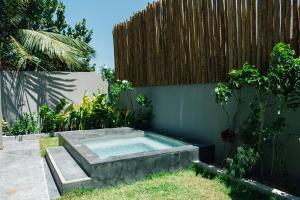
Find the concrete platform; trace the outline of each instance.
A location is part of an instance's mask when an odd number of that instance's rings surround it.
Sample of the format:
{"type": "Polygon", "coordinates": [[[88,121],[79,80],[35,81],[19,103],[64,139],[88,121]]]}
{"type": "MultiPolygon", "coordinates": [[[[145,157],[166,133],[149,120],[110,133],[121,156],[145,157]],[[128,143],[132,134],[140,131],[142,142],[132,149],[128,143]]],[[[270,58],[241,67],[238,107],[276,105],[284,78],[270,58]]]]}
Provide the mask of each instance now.
{"type": "MultiPolygon", "coordinates": [[[[127,128],[118,128],[116,129],[107,129],[84,131],[63,132],[59,133],[59,143],[69,152],[79,165],[92,179],[92,183],[91,187],[96,188],[101,188],[114,186],[122,184],[130,184],[130,183],[145,179],[147,177],[160,172],[169,172],[190,167],[193,161],[199,160],[199,147],[177,140],[150,132],[146,132],[127,128]],[[148,151],[141,151],[134,153],[123,154],[113,156],[103,157],[84,144],[84,141],[104,140],[111,141],[118,139],[126,143],[127,139],[138,138],[141,137],[146,137],[151,141],[163,144],[170,147],[160,149],[156,149],[148,151]]],[[[116,148],[114,145],[109,148],[116,148]]]]}
{"type": "Polygon", "coordinates": [[[64,147],[57,147],[53,148],[49,148],[45,151],[47,151],[46,158],[48,164],[57,186],[61,194],[70,191],[77,189],[84,188],[90,188],[91,186],[91,178],[86,175],[86,174],[74,160],[64,147]]]}
{"type": "Polygon", "coordinates": [[[40,157],[39,146],[39,142],[38,138],[30,138],[24,137],[23,142],[19,142],[12,137],[4,137],[4,150],[0,152],[0,200],[47,200],[51,198],[49,195],[44,171],[43,158],[40,157]]]}
{"type": "Polygon", "coordinates": [[[47,149],[46,159],[60,193],[63,194],[69,191],[82,188],[100,188],[114,186],[121,184],[129,184],[136,181],[142,180],[151,175],[161,172],[169,172],[187,168],[191,166],[193,161],[204,160],[211,161],[214,153],[214,146],[199,144],[195,145],[154,133],[141,131],[128,128],[118,128],[116,129],[107,129],[83,131],[72,131],[59,133],[59,141],[60,147],[50,148],[47,149]],[[100,156],[86,145],[84,143],[85,140],[108,140],[123,139],[126,143],[126,139],[145,137],[169,146],[168,148],[157,149],[150,151],[142,151],[134,153],[104,157],[100,156]]]}

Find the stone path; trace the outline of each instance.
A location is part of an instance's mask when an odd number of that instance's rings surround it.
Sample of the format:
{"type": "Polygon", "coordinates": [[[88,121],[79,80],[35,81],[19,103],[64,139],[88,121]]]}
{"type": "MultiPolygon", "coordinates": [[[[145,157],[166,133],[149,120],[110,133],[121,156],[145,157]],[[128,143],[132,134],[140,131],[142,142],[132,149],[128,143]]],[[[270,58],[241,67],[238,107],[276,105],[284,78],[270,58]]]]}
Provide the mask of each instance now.
{"type": "Polygon", "coordinates": [[[59,195],[48,168],[46,164],[44,159],[40,157],[39,150],[39,137],[28,137],[24,138],[22,142],[19,142],[13,138],[9,137],[10,138],[4,138],[4,150],[0,152],[0,200],[46,200],[58,197],[59,195]]]}

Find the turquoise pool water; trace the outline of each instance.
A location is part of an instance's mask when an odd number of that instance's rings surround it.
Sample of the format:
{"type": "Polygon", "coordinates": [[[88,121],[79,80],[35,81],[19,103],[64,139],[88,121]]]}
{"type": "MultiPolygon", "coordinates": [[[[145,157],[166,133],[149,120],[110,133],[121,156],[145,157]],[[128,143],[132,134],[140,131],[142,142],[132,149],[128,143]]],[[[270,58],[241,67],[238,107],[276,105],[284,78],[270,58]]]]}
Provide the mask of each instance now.
{"type": "Polygon", "coordinates": [[[101,158],[106,158],[110,157],[126,155],[138,153],[159,150],[163,150],[181,146],[185,146],[186,144],[180,141],[165,137],[154,134],[145,134],[144,136],[134,137],[128,137],[109,139],[97,138],[92,140],[90,139],[83,142],[84,146],[85,145],[98,155],[101,158]]]}

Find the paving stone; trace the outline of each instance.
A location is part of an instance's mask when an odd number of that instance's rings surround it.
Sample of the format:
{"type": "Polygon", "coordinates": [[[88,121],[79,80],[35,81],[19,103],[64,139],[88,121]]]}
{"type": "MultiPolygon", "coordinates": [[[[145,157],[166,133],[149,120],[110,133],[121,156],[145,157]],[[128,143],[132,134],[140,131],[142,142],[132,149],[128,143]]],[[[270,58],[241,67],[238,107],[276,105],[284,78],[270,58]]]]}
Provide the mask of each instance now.
{"type": "Polygon", "coordinates": [[[39,148],[39,141],[38,137],[31,137],[27,139],[24,137],[22,142],[20,142],[11,137],[4,137],[4,150],[0,152],[0,200],[49,200],[49,195],[45,175],[43,162],[43,158],[40,157],[39,148]]]}

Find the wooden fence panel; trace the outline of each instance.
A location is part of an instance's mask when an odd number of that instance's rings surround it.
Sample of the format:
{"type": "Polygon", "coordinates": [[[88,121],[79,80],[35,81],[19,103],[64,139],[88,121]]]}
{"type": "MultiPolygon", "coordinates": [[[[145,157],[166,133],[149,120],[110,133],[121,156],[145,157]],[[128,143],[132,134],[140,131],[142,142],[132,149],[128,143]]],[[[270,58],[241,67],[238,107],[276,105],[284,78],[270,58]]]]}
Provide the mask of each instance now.
{"type": "Polygon", "coordinates": [[[172,85],[222,82],[227,80],[228,71],[241,67],[246,61],[263,70],[267,70],[271,51],[273,46],[280,41],[288,43],[299,53],[300,38],[300,6],[299,0],[160,0],[148,5],[146,9],[135,14],[127,21],[116,25],[113,30],[116,74],[119,80],[130,80],[136,86],[172,85]]]}

